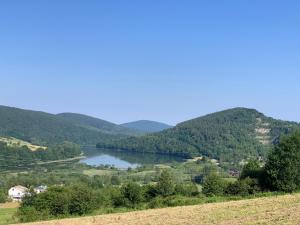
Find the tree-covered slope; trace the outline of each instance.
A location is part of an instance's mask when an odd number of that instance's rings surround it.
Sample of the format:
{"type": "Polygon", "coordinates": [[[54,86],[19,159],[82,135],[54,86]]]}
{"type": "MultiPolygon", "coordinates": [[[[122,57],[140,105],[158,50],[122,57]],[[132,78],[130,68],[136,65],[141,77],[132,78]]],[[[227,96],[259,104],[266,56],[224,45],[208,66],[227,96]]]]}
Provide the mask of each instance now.
{"type": "Polygon", "coordinates": [[[271,146],[278,138],[281,134],[286,133],[292,130],[299,128],[299,124],[295,123],[272,119],[253,109],[239,108],[235,108],[211,114],[181,123],[174,127],[158,133],[150,134],[137,138],[132,137],[122,140],[104,144],[98,144],[97,147],[114,148],[143,152],[152,152],[178,154],[187,156],[204,155],[226,161],[233,161],[237,162],[251,156],[260,156],[264,157],[271,146]]]}
{"type": "Polygon", "coordinates": [[[105,133],[111,134],[128,135],[140,135],[141,133],[136,130],[124,127],[107,121],[96,118],[90,116],[74,113],[61,113],[56,115],[72,123],[77,124],[92,130],[99,131],[105,133]]]}
{"type": "Polygon", "coordinates": [[[27,110],[3,106],[0,106],[0,136],[5,136],[14,137],[32,143],[43,145],[47,145],[55,143],[60,143],[64,141],[68,141],[80,144],[95,144],[99,142],[113,140],[111,139],[117,138],[122,135],[112,135],[97,131],[71,122],[61,117],[51,114],[43,112],[27,110]]]}
{"type": "Polygon", "coordinates": [[[81,150],[79,146],[75,144],[68,142],[64,142],[60,144],[53,145],[45,149],[41,148],[34,151],[30,150],[27,146],[11,146],[4,142],[0,142],[0,171],[2,170],[22,168],[37,164],[37,163],[42,162],[55,160],[59,160],[71,158],[81,155],[81,150]]]}
{"type": "Polygon", "coordinates": [[[134,129],[143,133],[151,133],[163,131],[163,130],[171,128],[172,126],[159,122],[146,120],[141,120],[137,121],[121,124],[121,126],[129,128],[134,129]]]}

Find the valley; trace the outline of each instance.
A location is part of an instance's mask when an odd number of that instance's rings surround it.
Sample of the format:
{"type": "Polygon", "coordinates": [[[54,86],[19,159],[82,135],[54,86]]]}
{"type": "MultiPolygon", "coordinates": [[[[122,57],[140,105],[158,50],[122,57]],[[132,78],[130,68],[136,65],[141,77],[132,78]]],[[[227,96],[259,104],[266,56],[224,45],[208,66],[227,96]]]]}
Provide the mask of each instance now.
{"type": "MultiPolygon", "coordinates": [[[[128,223],[141,224],[137,217],[151,217],[147,224],[151,224],[155,218],[151,211],[160,216],[169,211],[171,218],[183,210],[198,217],[188,220],[187,215],[173,220],[167,219],[170,224],[181,220],[191,224],[199,220],[204,223],[220,223],[219,218],[226,224],[226,217],[220,217],[219,210],[222,215],[229,206],[221,209],[223,205],[229,204],[231,208],[236,208],[236,214],[227,214],[231,217],[243,212],[243,204],[235,201],[240,200],[245,201],[250,209],[252,202],[259,204],[260,199],[254,200],[243,200],[261,197],[263,202],[274,201],[274,195],[297,191],[297,184],[281,184],[281,173],[271,179],[277,166],[285,163],[289,158],[278,159],[276,151],[285,150],[285,146],[294,141],[296,147],[300,133],[296,133],[300,127],[298,123],[278,120],[268,117],[252,109],[236,108],[214,113],[180,123],[174,127],[169,127],[158,132],[147,133],[81,114],[65,113],[57,115],[0,106],[0,136],[0,202],[7,202],[7,190],[15,185],[26,187],[30,189],[41,185],[49,188],[45,193],[28,195],[19,208],[0,208],[0,217],[5,218],[5,224],[82,216],[94,216],[86,219],[86,224],[90,223],[90,218],[98,225],[98,215],[111,213],[130,212],[124,216],[131,218],[128,223]],[[215,214],[205,217],[205,207],[214,209],[215,214]],[[159,208],[181,206],[176,208],[159,209],[159,208]],[[213,202],[227,202],[211,204],[213,202]],[[209,218],[216,218],[212,222],[209,218]]],[[[123,219],[123,214],[99,216],[100,221],[116,221],[115,216],[123,219]]],[[[263,217],[269,213],[263,210],[254,212],[263,217]]],[[[76,219],[64,220],[77,225],[76,219]]],[[[290,160],[296,160],[299,154],[294,152],[294,157],[290,160]]],[[[164,220],[157,220],[157,224],[162,224],[164,220]]],[[[252,213],[248,219],[252,222],[252,213]]]]}

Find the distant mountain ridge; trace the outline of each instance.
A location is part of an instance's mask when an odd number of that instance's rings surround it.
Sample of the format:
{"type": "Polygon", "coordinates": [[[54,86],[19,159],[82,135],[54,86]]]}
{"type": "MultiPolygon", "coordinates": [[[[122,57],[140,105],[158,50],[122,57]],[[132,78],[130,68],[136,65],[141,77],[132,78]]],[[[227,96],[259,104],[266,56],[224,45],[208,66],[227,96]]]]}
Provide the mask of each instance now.
{"type": "Polygon", "coordinates": [[[129,135],[137,135],[141,134],[137,130],[124,127],[104,120],[89,116],[81,114],[73,113],[61,113],[56,115],[72,123],[74,123],[90,129],[110,134],[129,135]]]}
{"type": "Polygon", "coordinates": [[[12,107],[0,106],[0,136],[17,138],[32,143],[40,145],[46,145],[68,141],[83,145],[94,145],[99,142],[106,141],[127,137],[131,134],[138,133],[135,131],[130,131],[119,126],[102,120],[82,115],[75,114],[69,115],[70,114],[56,115],[40,111],[26,110],[12,107]],[[103,126],[99,125],[103,122],[103,126]]]}
{"type": "Polygon", "coordinates": [[[140,137],[132,137],[104,144],[99,143],[97,146],[103,148],[110,148],[142,152],[149,152],[164,153],[188,156],[195,156],[204,155],[224,161],[237,162],[250,157],[265,157],[273,143],[277,141],[280,135],[287,133],[300,128],[299,123],[278,120],[268,117],[254,109],[240,108],[236,108],[210,114],[180,123],[174,127],[161,132],[150,134],[140,137]]]}
{"type": "Polygon", "coordinates": [[[244,159],[251,157],[265,157],[274,142],[276,143],[281,135],[300,128],[299,123],[279,120],[268,117],[254,109],[240,108],[236,108],[210,114],[180,123],[174,127],[156,133],[152,133],[141,136],[137,131],[127,128],[99,119],[84,115],[72,113],[65,113],[56,115],[39,111],[27,110],[4,106],[0,106],[0,137],[12,137],[38,145],[47,146],[51,144],[60,143],[64,141],[68,141],[83,145],[96,145],[101,148],[116,149],[143,152],[163,153],[187,156],[195,156],[204,155],[218,159],[222,162],[239,162],[244,159]]]}
{"type": "Polygon", "coordinates": [[[173,126],[163,123],[154,121],[146,120],[137,120],[139,121],[135,121],[127,123],[121,124],[120,126],[133,129],[144,133],[151,133],[163,131],[163,130],[171,128],[173,126]]]}

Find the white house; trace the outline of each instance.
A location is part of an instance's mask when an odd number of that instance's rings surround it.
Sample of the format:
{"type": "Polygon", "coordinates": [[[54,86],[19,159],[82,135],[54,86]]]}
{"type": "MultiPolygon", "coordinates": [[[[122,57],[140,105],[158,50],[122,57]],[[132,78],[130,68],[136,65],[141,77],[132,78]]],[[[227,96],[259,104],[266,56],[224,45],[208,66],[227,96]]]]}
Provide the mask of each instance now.
{"type": "Polygon", "coordinates": [[[47,190],[47,186],[43,185],[41,185],[39,186],[34,188],[34,192],[37,194],[39,194],[45,192],[47,190]]]}
{"type": "Polygon", "coordinates": [[[24,196],[29,192],[28,188],[27,188],[23,186],[18,185],[18,186],[11,187],[8,192],[9,197],[14,201],[21,201],[24,196]]]}

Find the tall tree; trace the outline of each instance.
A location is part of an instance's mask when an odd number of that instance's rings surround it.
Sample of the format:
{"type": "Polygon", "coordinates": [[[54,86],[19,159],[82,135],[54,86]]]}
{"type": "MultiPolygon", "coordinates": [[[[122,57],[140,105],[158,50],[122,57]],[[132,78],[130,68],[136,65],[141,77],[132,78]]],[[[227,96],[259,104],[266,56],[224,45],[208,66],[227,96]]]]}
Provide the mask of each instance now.
{"type": "Polygon", "coordinates": [[[300,189],[300,130],[294,133],[281,139],[278,145],[274,148],[273,152],[269,156],[265,167],[266,171],[267,179],[269,185],[271,189],[280,191],[291,192],[300,189]]]}
{"type": "Polygon", "coordinates": [[[158,194],[159,194],[165,197],[173,194],[175,189],[175,185],[172,178],[170,173],[166,170],[163,170],[159,178],[157,185],[157,190],[158,194]]]}

